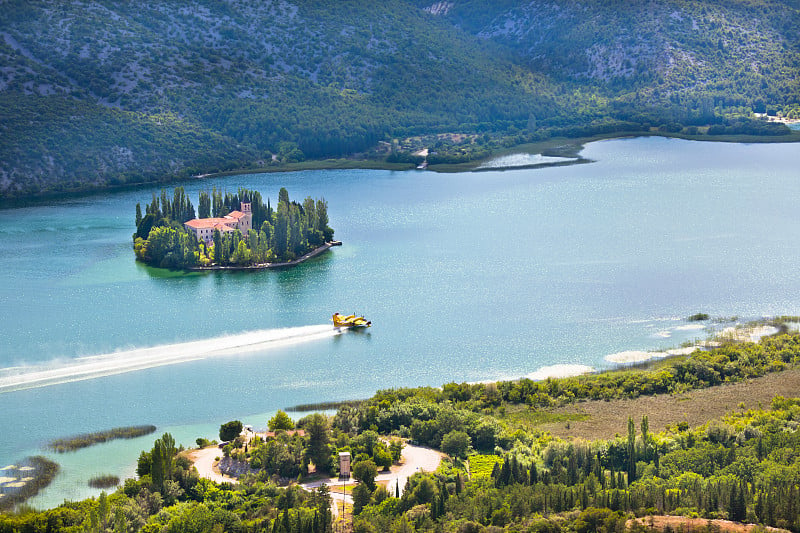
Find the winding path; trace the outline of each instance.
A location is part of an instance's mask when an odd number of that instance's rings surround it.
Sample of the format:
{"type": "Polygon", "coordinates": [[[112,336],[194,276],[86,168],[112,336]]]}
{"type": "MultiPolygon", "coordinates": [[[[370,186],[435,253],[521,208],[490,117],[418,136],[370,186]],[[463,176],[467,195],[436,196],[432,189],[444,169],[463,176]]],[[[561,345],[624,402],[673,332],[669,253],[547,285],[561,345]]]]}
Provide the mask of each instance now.
{"type": "Polygon", "coordinates": [[[380,473],[376,478],[377,482],[386,482],[387,491],[393,497],[395,485],[399,487],[399,494],[402,495],[404,489],[408,478],[419,472],[432,472],[436,470],[445,454],[430,448],[410,445],[406,444],[401,452],[402,460],[402,464],[392,467],[390,472],[384,473],[380,473]]]}
{"type": "Polygon", "coordinates": [[[222,455],[222,450],[217,446],[211,446],[190,451],[185,456],[192,461],[200,477],[208,479],[218,483],[237,483],[236,479],[225,475],[214,469],[215,458],[222,455]]]}

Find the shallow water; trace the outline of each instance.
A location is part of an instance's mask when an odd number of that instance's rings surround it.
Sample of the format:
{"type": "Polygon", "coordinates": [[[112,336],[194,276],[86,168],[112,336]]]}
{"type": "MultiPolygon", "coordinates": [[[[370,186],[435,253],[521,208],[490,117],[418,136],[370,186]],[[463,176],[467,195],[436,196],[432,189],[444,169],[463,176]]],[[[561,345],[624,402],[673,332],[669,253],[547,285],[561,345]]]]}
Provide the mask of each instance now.
{"type": "Polygon", "coordinates": [[[529,154],[521,153],[519,154],[511,154],[498,157],[489,160],[479,166],[478,169],[485,169],[489,168],[494,169],[535,166],[536,165],[544,165],[556,163],[565,163],[576,160],[572,158],[549,156],[544,156],[540,154],[529,154]]]}
{"type": "Polygon", "coordinates": [[[135,263],[130,243],[135,204],[149,202],[151,190],[114,193],[0,212],[0,298],[6,311],[0,324],[0,369],[0,379],[41,364],[64,373],[80,357],[153,347],[165,357],[189,343],[326,323],[333,311],[362,313],[374,323],[369,331],[308,339],[287,345],[233,346],[220,356],[178,356],[179,362],[75,381],[0,394],[0,464],[39,452],[50,439],[124,425],[157,424],[158,434],[55,457],[64,467],[54,486],[32,502],[42,507],[95,493],[85,482],[96,473],[131,474],[138,453],[166,429],[187,446],[198,436],[213,437],[220,423],[237,418],[261,428],[274,410],[301,403],[367,397],[382,387],[522,377],[552,366],[562,373],[579,365],[607,369],[605,356],[628,350],[666,349],[707,334],[702,330],[684,329],[683,317],[702,311],[714,316],[800,314],[800,250],[795,243],[800,225],[797,209],[800,187],[796,167],[799,145],[703,143],[656,138],[593,142],[580,154],[596,163],[553,168],[454,174],[350,170],[236,176],[192,182],[186,192],[196,201],[198,190],[252,188],[275,200],[282,185],[294,199],[325,196],[332,224],[344,245],[293,270],[183,274],[160,271],[135,263]]]}

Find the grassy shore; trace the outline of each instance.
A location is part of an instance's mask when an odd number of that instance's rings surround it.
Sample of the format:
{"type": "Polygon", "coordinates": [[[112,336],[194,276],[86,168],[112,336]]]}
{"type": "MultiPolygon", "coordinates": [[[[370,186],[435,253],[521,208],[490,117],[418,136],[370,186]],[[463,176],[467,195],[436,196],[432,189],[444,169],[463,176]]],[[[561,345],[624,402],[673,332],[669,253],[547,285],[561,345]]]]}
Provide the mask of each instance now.
{"type": "Polygon", "coordinates": [[[525,406],[515,406],[500,417],[527,429],[535,427],[559,437],[591,440],[609,438],[616,434],[625,435],[629,416],[638,421],[644,415],[648,416],[651,429],[656,432],[663,431],[669,425],[685,423],[690,427],[700,426],[733,410],[743,410],[769,406],[774,396],[796,397],[800,388],[800,369],[792,368],[745,381],[692,390],[679,394],[664,394],[627,399],[585,401],[542,411],[530,410],[525,406]]]}

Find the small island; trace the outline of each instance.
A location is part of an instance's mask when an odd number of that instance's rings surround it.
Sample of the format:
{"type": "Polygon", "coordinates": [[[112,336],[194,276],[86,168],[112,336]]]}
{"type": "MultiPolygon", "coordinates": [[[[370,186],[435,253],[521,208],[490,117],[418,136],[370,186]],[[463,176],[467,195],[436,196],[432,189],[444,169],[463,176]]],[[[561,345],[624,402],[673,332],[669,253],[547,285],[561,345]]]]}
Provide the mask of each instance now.
{"type": "Polygon", "coordinates": [[[197,213],[182,187],[177,187],[171,200],[163,189],[159,198],[153,195],[151,203],[145,206],[144,217],[140,203],[136,205],[136,232],[133,236],[136,259],[154,267],[191,270],[247,270],[293,266],[342,243],[333,240],[334,230],[328,226],[327,202],[323,199],[306,198],[302,203],[291,201],[285,188],[280,188],[277,207],[273,209],[268,198],[265,205],[259,192],[240,188],[236,194],[226,193],[213,189],[211,193],[204,191],[200,193],[197,213]]]}

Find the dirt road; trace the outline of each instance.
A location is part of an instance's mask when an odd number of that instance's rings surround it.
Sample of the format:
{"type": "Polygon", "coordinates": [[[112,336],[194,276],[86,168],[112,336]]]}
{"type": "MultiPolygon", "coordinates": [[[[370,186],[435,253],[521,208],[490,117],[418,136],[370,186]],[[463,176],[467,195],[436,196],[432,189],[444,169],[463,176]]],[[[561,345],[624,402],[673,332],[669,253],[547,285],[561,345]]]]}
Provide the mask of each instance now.
{"type": "Polygon", "coordinates": [[[237,483],[236,479],[220,473],[219,470],[214,468],[215,459],[222,456],[222,450],[215,446],[208,447],[188,452],[186,456],[192,461],[200,476],[201,477],[220,483],[226,482],[233,483],[237,483]]]}

